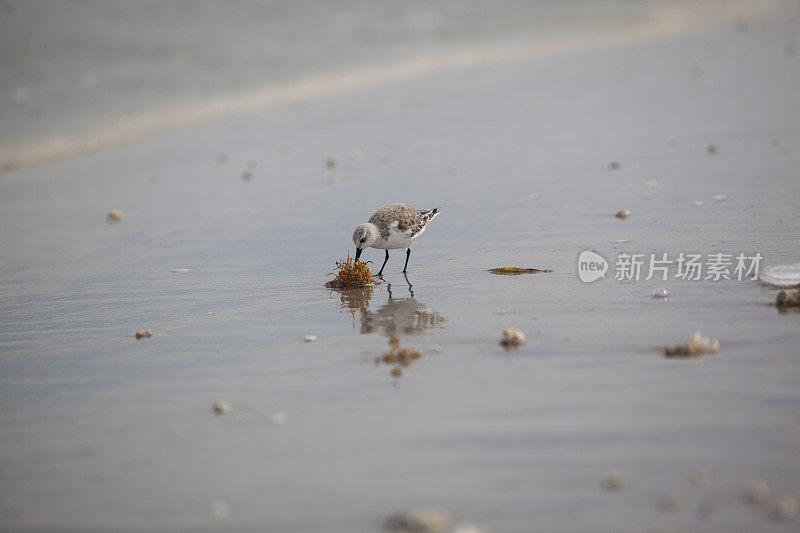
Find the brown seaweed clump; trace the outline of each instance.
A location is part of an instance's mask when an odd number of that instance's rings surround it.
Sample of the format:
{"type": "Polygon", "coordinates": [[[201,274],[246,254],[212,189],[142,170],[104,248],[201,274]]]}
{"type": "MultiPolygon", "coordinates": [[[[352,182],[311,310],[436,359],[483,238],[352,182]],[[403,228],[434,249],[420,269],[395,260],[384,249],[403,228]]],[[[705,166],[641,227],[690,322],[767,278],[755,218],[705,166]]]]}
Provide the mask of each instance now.
{"type": "Polygon", "coordinates": [[[398,378],[402,375],[402,368],[406,368],[422,356],[421,352],[405,347],[401,347],[399,339],[396,335],[392,335],[389,340],[390,351],[381,357],[375,357],[375,363],[377,367],[382,363],[388,365],[393,365],[394,367],[391,372],[392,376],[398,378]]]}
{"type": "Polygon", "coordinates": [[[325,287],[340,289],[340,288],[363,287],[371,286],[375,284],[368,266],[367,265],[370,261],[364,262],[351,258],[348,251],[347,258],[336,262],[336,268],[339,272],[332,272],[327,275],[335,275],[334,279],[327,282],[325,287]]]}

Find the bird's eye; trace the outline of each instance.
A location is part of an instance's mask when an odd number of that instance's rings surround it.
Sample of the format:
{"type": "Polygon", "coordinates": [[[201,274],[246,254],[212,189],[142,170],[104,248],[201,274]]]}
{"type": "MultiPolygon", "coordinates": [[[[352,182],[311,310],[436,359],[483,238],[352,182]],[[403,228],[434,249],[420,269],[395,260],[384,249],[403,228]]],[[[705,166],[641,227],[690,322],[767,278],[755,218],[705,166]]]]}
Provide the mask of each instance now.
{"type": "Polygon", "coordinates": [[[363,237],[360,241],[360,243],[364,243],[366,239],[364,238],[363,237]]]}

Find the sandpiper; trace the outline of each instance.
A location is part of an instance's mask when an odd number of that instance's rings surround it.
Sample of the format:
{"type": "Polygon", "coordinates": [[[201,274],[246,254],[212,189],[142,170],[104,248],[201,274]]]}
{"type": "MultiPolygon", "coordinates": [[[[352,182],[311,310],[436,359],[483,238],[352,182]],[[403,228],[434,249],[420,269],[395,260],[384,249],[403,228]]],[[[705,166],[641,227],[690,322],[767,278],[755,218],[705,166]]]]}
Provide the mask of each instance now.
{"type": "Polygon", "coordinates": [[[385,259],[381,268],[377,275],[380,276],[389,258],[388,250],[401,248],[406,249],[406,259],[403,272],[405,274],[411,252],[410,247],[416,238],[423,233],[429,222],[439,214],[438,208],[423,210],[417,210],[407,205],[400,203],[395,203],[383,207],[374,213],[367,222],[362,224],[355,228],[352,238],[356,248],[355,257],[358,261],[363,250],[368,247],[372,247],[386,250],[385,259]]]}

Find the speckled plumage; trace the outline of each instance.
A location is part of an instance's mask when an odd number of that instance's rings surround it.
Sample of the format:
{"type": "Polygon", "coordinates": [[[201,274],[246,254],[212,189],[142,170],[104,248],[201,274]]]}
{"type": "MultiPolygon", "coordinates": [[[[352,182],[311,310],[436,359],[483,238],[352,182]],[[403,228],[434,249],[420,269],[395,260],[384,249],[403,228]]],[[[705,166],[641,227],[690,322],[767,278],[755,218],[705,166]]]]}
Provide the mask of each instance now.
{"type": "Polygon", "coordinates": [[[407,235],[412,240],[422,232],[429,221],[438,213],[438,209],[420,210],[416,210],[405,204],[399,203],[394,203],[383,207],[374,213],[367,222],[375,224],[378,228],[382,239],[387,241],[390,237],[391,230],[394,226],[400,232],[407,235]]]}

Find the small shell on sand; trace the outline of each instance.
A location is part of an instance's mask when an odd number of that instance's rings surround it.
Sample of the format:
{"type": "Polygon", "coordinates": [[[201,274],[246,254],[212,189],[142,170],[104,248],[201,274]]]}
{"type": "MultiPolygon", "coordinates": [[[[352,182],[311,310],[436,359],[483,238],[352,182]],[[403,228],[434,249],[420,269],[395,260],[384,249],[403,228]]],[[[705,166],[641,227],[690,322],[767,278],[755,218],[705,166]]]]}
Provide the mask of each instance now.
{"type": "Polygon", "coordinates": [[[783,496],[775,501],[772,505],[770,511],[770,517],[774,520],[780,522],[788,521],[794,518],[798,513],[800,506],[797,499],[792,496],[783,496]]]}
{"type": "Polygon", "coordinates": [[[212,406],[212,410],[214,414],[219,415],[223,415],[230,412],[232,409],[232,405],[228,402],[224,400],[217,400],[212,406]]]}
{"type": "Polygon", "coordinates": [[[339,159],[335,156],[331,156],[326,159],[326,163],[325,163],[327,168],[332,170],[337,168],[339,164],[339,159]]]}
{"type": "Polygon", "coordinates": [[[755,480],[748,484],[744,494],[744,498],[747,503],[754,504],[761,504],[766,502],[769,498],[771,492],[769,487],[766,482],[759,480],[755,480]]]}
{"type": "Polygon", "coordinates": [[[622,209],[615,214],[616,217],[620,219],[626,219],[631,215],[630,211],[626,209],[622,209]]]}
{"type": "Polygon", "coordinates": [[[759,279],[762,283],[778,287],[795,287],[800,285],[800,263],[794,263],[796,264],[777,265],[765,266],[759,273],[759,279]]]}
{"type": "Polygon", "coordinates": [[[800,306],[800,289],[789,289],[787,290],[783,290],[779,292],[776,298],[776,305],[779,307],[791,307],[800,306]]]}
{"type": "Polygon", "coordinates": [[[506,348],[507,350],[519,347],[527,341],[526,334],[515,328],[507,328],[503,330],[502,338],[500,344],[506,348]]]}
{"type": "Polygon", "coordinates": [[[615,470],[607,473],[600,482],[602,488],[607,491],[614,492],[621,491],[627,487],[629,480],[627,472],[619,470],[615,470]]]}
{"type": "Polygon", "coordinates": [[[683,357],[698,356],[718,352],[720,345],[718,340],[703,336],[700,331],[696,331],[689,343],[665,347],[665,355],[668,357],[683,357]]]}
{"type": "Polygon", "coordinates": [[[118,209],[113,209],[106,215],[106,221],[110,224],[119,223],[122,219],[122,211],[118,209]]]}
{"type": "Polygon", "coordinates": [[[302,338],[303,341],[307,343],[310,343],[316,341],[317,337],[316,335],[304,335],[302,338]]]}
{"type": "Polygon", "coordinates": [[[151,331],[152,330],[139,330],[134,335],[137,340],[146,339],[150,339],[153,335],[151,331]]]}
{"type": "Polygon", "coordinates": [[[707,468],[703,467],[697,467],[692,470],[689,475],[689,480],[691,484],[697,487],[705,487],[709,482],[709,472],[707,468]]]}
{"type": "Polygon", "coordinates": [[[391,532],[437,533],[447,531],[452,521],[452,514],[446,509],[434,507],[425,507],[416,509],[406,512],[393,515],[386,519],[385,524],[385,529],[391,532]]]}
{"type": "Polygon", "coordinates": [[[187,273],[191,271],[191,269],[187,268],[178,268],[170,270],[173,273],[187,273]]]}
{"type": "Polygon", "coordinates": [[[682,491],[674,489],[665,493],[659,501],[659,506],[663,511],[670,512],[676,511],[684,507],[686,503],[686,498],[682,491]]]}

